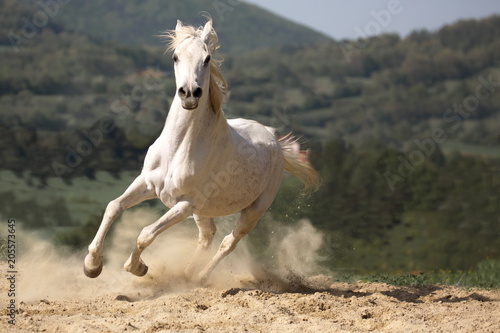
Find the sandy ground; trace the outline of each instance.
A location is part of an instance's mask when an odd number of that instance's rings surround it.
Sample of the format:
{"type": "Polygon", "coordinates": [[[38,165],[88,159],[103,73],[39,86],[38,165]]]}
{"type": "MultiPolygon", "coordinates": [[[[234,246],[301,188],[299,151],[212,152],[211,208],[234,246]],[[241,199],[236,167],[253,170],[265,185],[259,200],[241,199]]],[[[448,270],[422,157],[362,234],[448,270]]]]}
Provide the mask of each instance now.
{"type": "Polygon", "coordinates": [[[154,296],[142,297],[139,292],[129,293],[111,293],[97,297],[68,300],[53,300],[41,299],[20,303],[15,326],[7,324],[6,309],[2,310],[0,331],[5,332],[160,332],[188,331],[193,332],[409,332],[500,332],[500,291],[468,290],[438,286],[426,287],[395,287],[382,284],[360,283],[353,285],[335,283],[326,291],[305,290],[294,292],[268,292],[252,288],[235,288],[223,290],[215,288],[197,288],[174,292],[163,291],[154,296]]]}
{"type": "Polygon", "coordinates": [[[182,274],[186,261],[195,246],[196,238],[191,227],[182,227],[175,229],[145,252],[143,258],[150,268],[148,274],[141,278],[135,277],[121,269],[140,227],[134,224],[138,217],[147,217],[145,212],[135,212],[124,217],[121,229],[106,247],[106,263],[102,275],[95,279],[87,279],[82,272],[82,262],[84,254],[68,255],[28,234],[18,233],[28,248],[18,260],[15,284],[16,297],[8,297],[7,263],[0,263],[1,280],[0,285],[0,332],[277,332],[500,332],[500,290],[479,290],[440,286],[410,287],[398,287],[377,283],[360,283],[353,284],[333,283],[329,274],[312,274],[318,271],[316,253],[322,237],[307,221],[294,227],[273,230],[278,236],[275,243],[267,244],[276,256],[274,264],[268,267],[255,263],[244,243],[219,266],[205,286],[194,285],[182,274]],[[16,304],[15,325],[9,324],[8,302],[14,298],[16,304]]]}

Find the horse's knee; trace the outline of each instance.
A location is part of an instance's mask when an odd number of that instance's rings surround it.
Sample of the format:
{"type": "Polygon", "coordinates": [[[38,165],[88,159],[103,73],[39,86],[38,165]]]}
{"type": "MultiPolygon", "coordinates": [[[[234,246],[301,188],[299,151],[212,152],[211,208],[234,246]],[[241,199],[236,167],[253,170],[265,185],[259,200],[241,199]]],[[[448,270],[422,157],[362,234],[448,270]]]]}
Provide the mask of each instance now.
{"type": "Polygon", "coordinates": [[[106,213],[114,215],[122,211],[122,207],[121,202],[119,199],[115,199],[111,201],[110,201],[107,206],[106,209],[106,213]]]}
{"type": "Polygon", "coordinates": [[[137,247],[142,250],[143,249],[149,246],[154,240],[154,236],[152,232],[150,231],[148,227],[144,227],[139,235],[137,239],[137,247]]]}

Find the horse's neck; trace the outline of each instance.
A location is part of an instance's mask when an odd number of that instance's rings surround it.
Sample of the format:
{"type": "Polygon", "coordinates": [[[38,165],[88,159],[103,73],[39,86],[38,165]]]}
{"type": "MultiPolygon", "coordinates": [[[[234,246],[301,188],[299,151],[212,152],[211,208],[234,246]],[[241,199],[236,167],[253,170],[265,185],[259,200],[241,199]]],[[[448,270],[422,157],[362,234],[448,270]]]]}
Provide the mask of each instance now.
{"type": "Polygon", "coordinates": [[[215,145],[221,140],[227,140],[229,135],[228,125],[226,120],[222,114],[216,115],[211,108],[210,103],[200,103],[199,109],[191,111],[182,109],[180,99],[176,96],[173,101],[162,134],[167,142],[164,143],[173,151],[177,151],[181,147],[190,150],[197,147],[201,149],[206,149],[208,145],[215,145]]]}

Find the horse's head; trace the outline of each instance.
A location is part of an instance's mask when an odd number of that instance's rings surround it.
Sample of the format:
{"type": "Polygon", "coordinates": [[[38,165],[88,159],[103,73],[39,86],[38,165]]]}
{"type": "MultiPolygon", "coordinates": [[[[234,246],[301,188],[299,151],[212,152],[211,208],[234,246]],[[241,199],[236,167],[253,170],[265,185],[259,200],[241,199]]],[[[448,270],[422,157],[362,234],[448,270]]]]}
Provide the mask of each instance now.
{"type": "Polygon", "coordinates": [[[191,27],[184,27],[180,21],[177,21],[175,32],[182,40],[176,44],[173,55],[177,94],[181,100],[183,109],[192,110],[196,109],[203,95],[208,92],[209,86],[211,56],[208,43],[209,37],[212,32],[212,24],[209,20],[203,28],[198,30],[187,38],[185,30],[191,27]]]}

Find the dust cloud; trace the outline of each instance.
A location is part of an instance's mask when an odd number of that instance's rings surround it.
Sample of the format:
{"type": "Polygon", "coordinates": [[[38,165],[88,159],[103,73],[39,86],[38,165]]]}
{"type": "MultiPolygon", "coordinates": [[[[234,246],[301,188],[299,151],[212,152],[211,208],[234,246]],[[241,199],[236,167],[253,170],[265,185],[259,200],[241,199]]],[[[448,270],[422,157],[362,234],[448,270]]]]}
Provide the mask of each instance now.
{"type": "MultiPolygon", "coordinates": [[[[23,243],[23,253],[19,257],[16,294],[19,310],[15,326],[7,324],[8,308],[0,310],[0,332],[7,332],[123,332],[127,331],[154,332],[178,331],[233,332],[241,331],[290,332],[336,331],[349,332],[373,331],[388,332],[417,331],[471,331],[500,332],[499,290],[479,290],[441,286],[393,286],[381,283],[366,283],[359,281],[354,284],[332,282],[320,264],[323,235],[306,220],[291,224],[273,222],[265,216],[250,237],[246,237],[239,245],[215,270],[205,286],[195,285],[183,272],[197,244],[197,229],[193,220],[188,219],[163,233],[142,255],[150,269],[144,277],[136,277],[124,271],[122,266],[129,254],[142,227],[154,221],[159,215],[151,209],[138,208],[124,213],[107,241],[104,251],[105,260],[103,272],[98,278],[90,279],[83,274],[82,267],[85,251],[71,254],[62,248],[55,248],[48,241],[19,229],[16,238],[23,243]]],[[[215,253],[222,238],[231,231],[237,216],[231,216],[217,221],[218,234],[205,260],[215,253]]],[[[1,279],[0,290],[5,290],[9,281],[1,279]]]]}
{"type": "MultiPolygon", "coordinates": [[[[83,275],[82,266],[86,251],[71,253],[67,249],[54,247],[50,241],[40,239],[36,234],[23,232],[24,248],[19,261],[19,299],[25,301],[42,300],[86,299],[113,293],[126,296],[130,300],[155,298],[166,293],[178,293],[200,287],[185,276],[184,271],[196,248],[198,233],[193,219],[187,219],[158,236],[154,243],[143,252],[142,258],[149,268],[148,274],[143,277],[137,277],[123,270],[123,265],[135,245],[136,239],[142,228],[156,220],[160,216],[151,209],[139,208],[124,212],[106,241],[103,253],[104,259],[104,268],[102,274],[93,280],[83,275]]],[[[324,270],[319,263],[322,258],[318,253],[323,241],[323,235],[306,219],[292,225],[277,223],[263,228],[272,228],[267,240],[265,253],[268,257],[263,260],[262,255],[256,256],[248,239],[244,238],[233,252],[220,263],[212,274],[208,282],[208,287],[218,289],[239,288],[258,289],[280,292],[312,287],[317,288],[331,283],[326,276],[329,272],[324,270]],[[323,273],[322,278],[308,278],[319,272],[323,273]]],[[[239,216],[235,215],[216,220],[217,233],[213,243],[201,262],[206,263],[215,253],[224,236],[230,232],[239,216]]]]}

